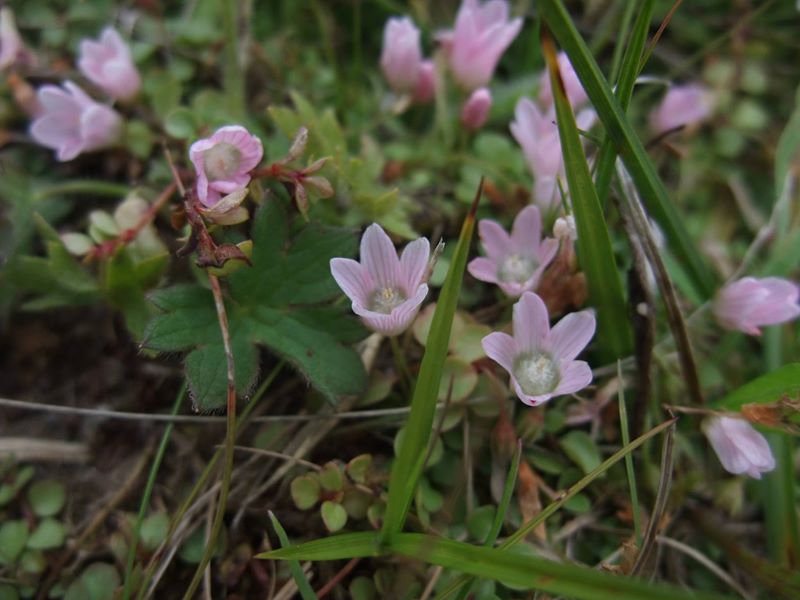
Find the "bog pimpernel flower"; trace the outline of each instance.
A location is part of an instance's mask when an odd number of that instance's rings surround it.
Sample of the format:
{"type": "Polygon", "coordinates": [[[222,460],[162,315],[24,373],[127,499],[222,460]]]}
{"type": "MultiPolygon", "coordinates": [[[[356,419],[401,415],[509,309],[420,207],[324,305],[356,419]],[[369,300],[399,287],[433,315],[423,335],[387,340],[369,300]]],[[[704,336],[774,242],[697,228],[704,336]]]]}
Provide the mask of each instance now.
{"type": "Polygon", "coordinates": [[[420,43],[420,31],[409,17],[392,17],[387,20],[384,31],[382,52],[380,62],[382,70],[391,88],[397,92],[405,93],[414,91],[419,80],[422,61],[422,53],[420,43]]]}
{"type": "Polygon", "coordinates": [[[551,330],[547,308],[539,295],[527,291],[513,307],[513,336],[502,332],[494,332],[483,338],[482,345],[488,357],[496,362],[508,372],[517,395],[523,403],[535,407],[555,396],[573,393],[587,386],[592,380],[592,373],[588,363],[574,359],[585,347],[594,335],[596,323],[593,311],[586,310],[566,315],[551,330]]]}
{"type": "Polygon", "coordinates": [[[247,186],[250,181],[250,172],[262,161],[263,149],[260,139],[252,135],[242,126],[234,125],[220,128],[210,137],[195,141],[190,148],[189,154],[197,174],[197,194],[200,201],[207,206],[214,206],[223,195],[227,195],[247,186]]]}
{"type": "Polygon", "coordinates": [[[429,241],[424,238],[417,239],[406,246],[399,258],[390,238],[379,225],[374,223],[366,229],[360,244],[360,262],[345,258],[333,258],[330,263],[332,275],[339,286],[352,302],[352,310],[374,331],[387,335],[396,335],[402,332],[411,324],[428,292],[426,280],[430,250],[429,241]]]}
{"type": "Polygon", "coordinates": [[[485,124],[488,117],[492,102],[491,91],[487,88],[479,88],[473,92],[464,104],[461,111],[460,119],[465,128],[471,131],[474,131],[480,128],[485,124]]]}
{"type": "Polygon", "coordinates": [[[775,461],[766,438],[756,430],[746,420],[724,416],[715,416],[707,419],[703,422],[702,427],[722,465],[727,471],[733,474],[745,474],[756,479],[761,479],[761,473],[770,471],[775,468],[775,461]]]}
{"type": "MultiPolygon", "coordinates": [[[[573,109],[576,109],[587,102],[588,97],[566,53],[562,51],[558,55],[558,65],[560,74],[565,87],[568,100],[573,109]]],[[[553,105],[553,101],[552,90],[550,80],[549,73],[546,69],[540,77],[539,100],[543,106],[549,107],[553,105]]]]}
{"type": "Polygon", "coordinates": [[[510,236],[495,220],[481,219],[478,226],[482,246],[487,256],[473,259],[468,266],[469,273],[478,280],[496,284],[508,295],[514,297],[535,289],[544,271],[558,252],[558,241],[551,238],[541,239],[541,217],[538,208],[532,204],[522,209],[515,219],[510,236]]]}
{"type": "Polygon", "coordinates": [[[506,0],[490,0],[482,4],[475,0],[463,0],[458,12],[453,30],[440,33],[437,37],[444,47],[454,78],[463,89],[470,91],[489,84],[499,59],[518,34],[522,26],[522,18],[516,18],[509,22],[509,7],[506,0]]]}
{"type": "Polygon", "coordinates": [[[761,278],[745,277],[723,287],[714,298],[712,306],[713,313],[718,323],[726,329],[742,331],[747,334],[756,336],[760,335],[760,326],[779,324],[797,318],[800,313],[800,288],[793,282],[775,277],[761,278]]]}
{"type": "Polygon", "coordinates": [[[31,124],[30,133],[39,144],[57,150],[57,160],[68,161],[82,153],[105,148],[115,143],[120,136],[122,123],[121,117],[111,108],[95,101],[74,83],[67,81],[61,87],[46,85],[37,90],[37,98],[43,112],[31,124]]]}
{"type": "Polygon", "coordinates": [[[83,40],[80,45],[80,53],[78,61],[78,66],[81,71],[89,80],[111,96],[117,99],[126,100],[135,96],[139,91],[141,84],[141,78],[133,62],[129,47],[115,29],[108,27],[102,31],[99,40],[83,40]]]}
{"type": "Polygon", "coordinates": [[[681,127],[690,126],[700,122],[710,116],[713,108],[713,94],[701,84],[696,84],[677,85],[670,88],[658,107],[650,113],[650,125],[654,133],[659,134],[681,127]]]}
{"type": "MultiPolygon", "coordinates": [[[[544,212],[550,211],[560,196],[558,181],[565,174],[559,134],[553,110],[543,111],[529,98],[520,98],[515,107],[515,117],[510,126],[511,133],[522,148],[528,165],[534,177],[534,200],[544,212]]],[[[596,113],[590,109],[584,109],[575,116],[579,130],[587,130],[591,128],[596,118],[596,113]]]]}

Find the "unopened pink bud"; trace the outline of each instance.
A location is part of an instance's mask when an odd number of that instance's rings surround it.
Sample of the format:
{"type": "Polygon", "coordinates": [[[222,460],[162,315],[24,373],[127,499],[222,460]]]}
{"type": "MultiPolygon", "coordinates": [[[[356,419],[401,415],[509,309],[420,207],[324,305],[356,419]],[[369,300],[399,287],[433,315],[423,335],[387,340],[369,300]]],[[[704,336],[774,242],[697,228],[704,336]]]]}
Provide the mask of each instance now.
{"type": "Polygon", "coordinates": [[[22,64],[33,64],[35,61],[33,56],[25,47],[16,25],[13,11],[8,6],[3,6],[0,10],[0,71],[15,65],[22,64]]]}
{"type": "Polygon", "coordinates": [[[380,63],[383,72],[391,88],[398,93],[411,93],[415,92],[419,80],[422,61],[422,54],[420,44],[420,32],[409,17],[392,17],[387,22],[384,30],[382,54],[380,63]]]}
{"type": "Polygon", "coordinates": [[[723,327],[730,330],[737,330],[755,336],[760,335],[760,326],[779,324],[795,319],[800,315],[800,306],[798,302],[800,290],[795,283],[784,279],[773,277],[758,279],[751,277],[744,277],[722,288],[715,297],[712,306],[713,313],[718,323],[723,327]]]}
{"type": "Polygon", "coordinates": [[[775,461],[767,440],[746,421],[742,419],[723,416],[714,416],[704,421],[702,427],[722,465],[727,471],[733,474],[745,474],[756,479],[760,479],[763,472],[769,472],[775,468],[775,461]]]}
{"type": "Polygon", "coordinates": [[[419,70],[419,75],[414,94],[414,101],[419,104],[424,104],[429,102],[434,98],[436,85],[436,74],[435,65],[432,60],[426,60],[421,63],[419,70]]]}
{"type": "Polygon", "coordinates": [[[656,135],[672,130],[697,124],[710,116],[713,108],[713,97],[710,91],[700,84],[687,84],[670,88],[659,106],[650,115],[651,128],[656,135]]]}
{"type": "Polygon", "coordinates": [[[130,49],[115,29],[107,27],[102,33],[98,41],[92,40],[83,40],[80,45],[80,54],[78,62],[79,69],[90,81],[114,98],[122,100],[129,100],[137,94],[141,86],[140,76],[133,62],[130,49]]]}
{"type": "Polygon", "coordinates": [[[122,123],[120,116],[112,109],[95,101],[74,83],[67,81],[60,87],[49,85],[41,87],[36,94],[43,111],[32,123],[30,133],[39,144],[57,150],[57,160],[68,161],[82,153],[105,148],[115,143],[120,136],[122,123]]]}
{"type": "Polygon", "coordinates": [[[460,118],[462,123],[468,130],[473,131],[481,128],[485,123],[488,117],[492,102],[492,97],[490,91],[486,88],[479,88],[472,93],[462,108],[460,118]]]}

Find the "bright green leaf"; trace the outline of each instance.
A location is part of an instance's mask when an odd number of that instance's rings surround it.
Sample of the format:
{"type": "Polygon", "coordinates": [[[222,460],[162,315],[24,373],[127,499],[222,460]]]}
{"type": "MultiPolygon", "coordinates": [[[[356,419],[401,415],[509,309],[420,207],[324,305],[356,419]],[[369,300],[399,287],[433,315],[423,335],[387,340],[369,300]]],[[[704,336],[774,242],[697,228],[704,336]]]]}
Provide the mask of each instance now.
{"type": "Polygon", "coordinates": [[[48,518],[41,521],[37,527],[31,534],[27,542],[27,547],[31,549],[47,550],[57,548],[63,545],[66,537],[66,528],[63,523],[52,518],[48,518]]]}
{"type": "Polygon", "coordinates": [[[28,499],[35,514],[40,517],[48,517],[56,515],[63,507],[65,500],[65,490],[63,484],[57,481],[51,480],[41,480],[32,484],[27,493],[28,499]]]}

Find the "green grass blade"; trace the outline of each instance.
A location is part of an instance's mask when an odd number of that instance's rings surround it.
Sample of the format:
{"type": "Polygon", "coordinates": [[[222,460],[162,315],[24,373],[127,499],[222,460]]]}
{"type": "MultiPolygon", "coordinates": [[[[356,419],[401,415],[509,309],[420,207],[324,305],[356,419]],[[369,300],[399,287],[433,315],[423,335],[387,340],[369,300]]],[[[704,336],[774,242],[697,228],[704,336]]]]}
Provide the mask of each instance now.
{"type": "MultiPolygon", "coordinates": [[[[517,554],[513,552],[477,546],[422,534],[403,533],[395,536],[390,543],[391,551],[433,564],[462,571],[480,577],[497,580],[556,595],[585,600],[685,600],[688,591],[677,587],[651,584],[636,578],[611,575],[586,567],[517,554]]],[[[715,594],[693,593],[692,598],[696,600],[706,600],[724,598],[715,594]]]]}
{"type": "Polygon", "coordinates": [[[402,443],[391,470],[386,511],[380,535],[381,542],[385,542],[402,529],[422,470],[431,433],[442,372],[447,353],[452,323],[456,308],[475,224],[475,213],[482,191],[483,182],[481,181],[470,211],[465,219],[446,279],[438,300],[411,403],[411,409],[402,443]]]}
{"type": "MultiPolygon", "coordinates": [[[[157,474],[164,456],[175,422],[169,422],[165,428],[150,470],[144,491],[140,501],[140,506],[129,544],[124,580],[123,600],[127,600],[131,597],[133,578],[132,576],[140,533],[149,505],[157,474]]],[[[185,382],[176,397],[170,415],[176,415],[185,397],[187,387],[185,382]]]]}
{"type": "Polygon", "coordinates": [[[697,250],[642,144],[636,135],[598,66],[571,20],[561,0],[540,0],[537,4],[540,13],[554,36],[567,54],[608,135],[625,164],[650,211],[659,223],[670,245],[670,249],[679,259],[698,291],[704,299],[710,298],[716,287],[716,278],[697,250]]]}
{"type": "MultiPolygon", "coordinates": [[[[288,565],[299,592],[303,600],[316,600],[317,596],[309,583],[298,560],[288,560],[288,565]]],[[[291,544],[285,531],[273,512],[269,510],[269,517],[276,533],[283,548],[289,548],[291,544]]]]}
{"type": "MultiPolygon", "coordinates": [[[[645,0],[640,11],[633,28],[633,33],[622,63],[622,69],[615,93],[623,111],[627,111],[637,77],[643,65],[642,58],[653,11],[654,0],[645,0]]],[[[606,135],[597,157],[596,168],[596,188],[601,205],[605,204],[610,188],[616,156],[614,145],[610,138],[606,135]]],[[[621,38],[615,50],[621,47],[625,38],[621,38]]]]}
{"type": "Polygon", "coordinates": [[[615,262],[608,230],[583,149],[579,132],[559,74],[555,47],[549,35],[543,29],[541,37],[544,54],[548,64],[565,167],[578,233],[577,245],[580,264],[587,278],[591,302],[597,308],[598,326],[597,340],[604,355],[613,358],[621,358],[630,354],[632,349],[632,339],[624,296],[617,266],[615,262]]]}
{"type": "MultiPolygon", "coordinates": [[[[640,512],[637,487],[632,455],[628,453],[625,457],[625,464],[629,488],[635,533],[637,544],[641,549],[642,541],[642,534],[640,512]]],[[[624,385],[620,384],[618,394],[620,425],[622,441],[625,447],[630,443],[630,438],[624,390],[624,385]]],[[[617,361],[617,368],[618,378],[620,382],[624,381],[622,377],[621,362],[617,361]]]]}
{"type": "Polygon", "coordinates": [[[369,557],[381,555],[376,532],[359,532],[331,536],[258,554],[255,558],[266,559],[297,560],[310,560],[314,561],[347,559],[359,557],[369,557]]]}

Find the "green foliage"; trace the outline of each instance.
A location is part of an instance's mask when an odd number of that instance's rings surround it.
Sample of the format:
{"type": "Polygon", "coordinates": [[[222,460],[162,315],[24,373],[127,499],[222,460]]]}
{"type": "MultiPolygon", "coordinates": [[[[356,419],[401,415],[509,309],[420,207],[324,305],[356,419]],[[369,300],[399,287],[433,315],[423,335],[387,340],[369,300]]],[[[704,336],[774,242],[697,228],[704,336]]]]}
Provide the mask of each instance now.
{"type": "MultiPolygon", "coordinates": [[[[344,316],[343,310],[319,304],[336,296],[336,287],[329,270],[329,259],[338,256],[353,256],[357,240],[353,232],[312,223],[304,226],[290,240],[290,225],[287,205],[272,199],[255,216],[252,234],[254,244],[252,267],[239,270],[228,278],[229,300],[226,304],[235,368],[237,393],[245,397],[254,384],[258,373],[258,345],[263,345],[288,361],[317,389],[334,403],[340,396],[360,393],[366,385],[366,376],[359,356],[346,346],[364,337],[364,330],[353,318],[344,316]]],[[[200,285],[177,285],[155,292],[150,299],[163,312],[151,320],[145,329],[145,345],[155,350],[166,352],[190,349],[184,363],[193,401],[200,410],[212,410],[224,406],[226,393],[226,367],[221,335],[211,293],[200,285]]]]}
{"type": "Polygon", "coordinates": [[[46,518],[40,522],[36,528],[31,533],[27,541],[27,547],[32,549],[47,550],[60,547],[64,543],[66,536],[66,528],[64,524],[52,518],[46,518]]]}
{"type": "Polygon", "coordinates": [[[62,483],[52,480],[41,480],[32,484],[27,493],[28,500],[34,513],[40,517],[50,517],[59,513],[65,502],[65,489],[62,483]]]}
{"type": "Polygon", "coordinates": [[[112,600],[116,589],[120,584],[120,576],[112,564],[96,562],[86,567],[77,580],[71,584],[66,593],[63,600],[112,600]]]}
{"type": "Polygon", "coordinates": [[[739,410],[744,404],[757,403],[770,403],[779,402],[784,396],[794,400],[800,392],[800,363],[795,362],[783,366],[775,370],[760,376],[726,395],[714,403],[715,407],[727,410],[739,410]]]}

